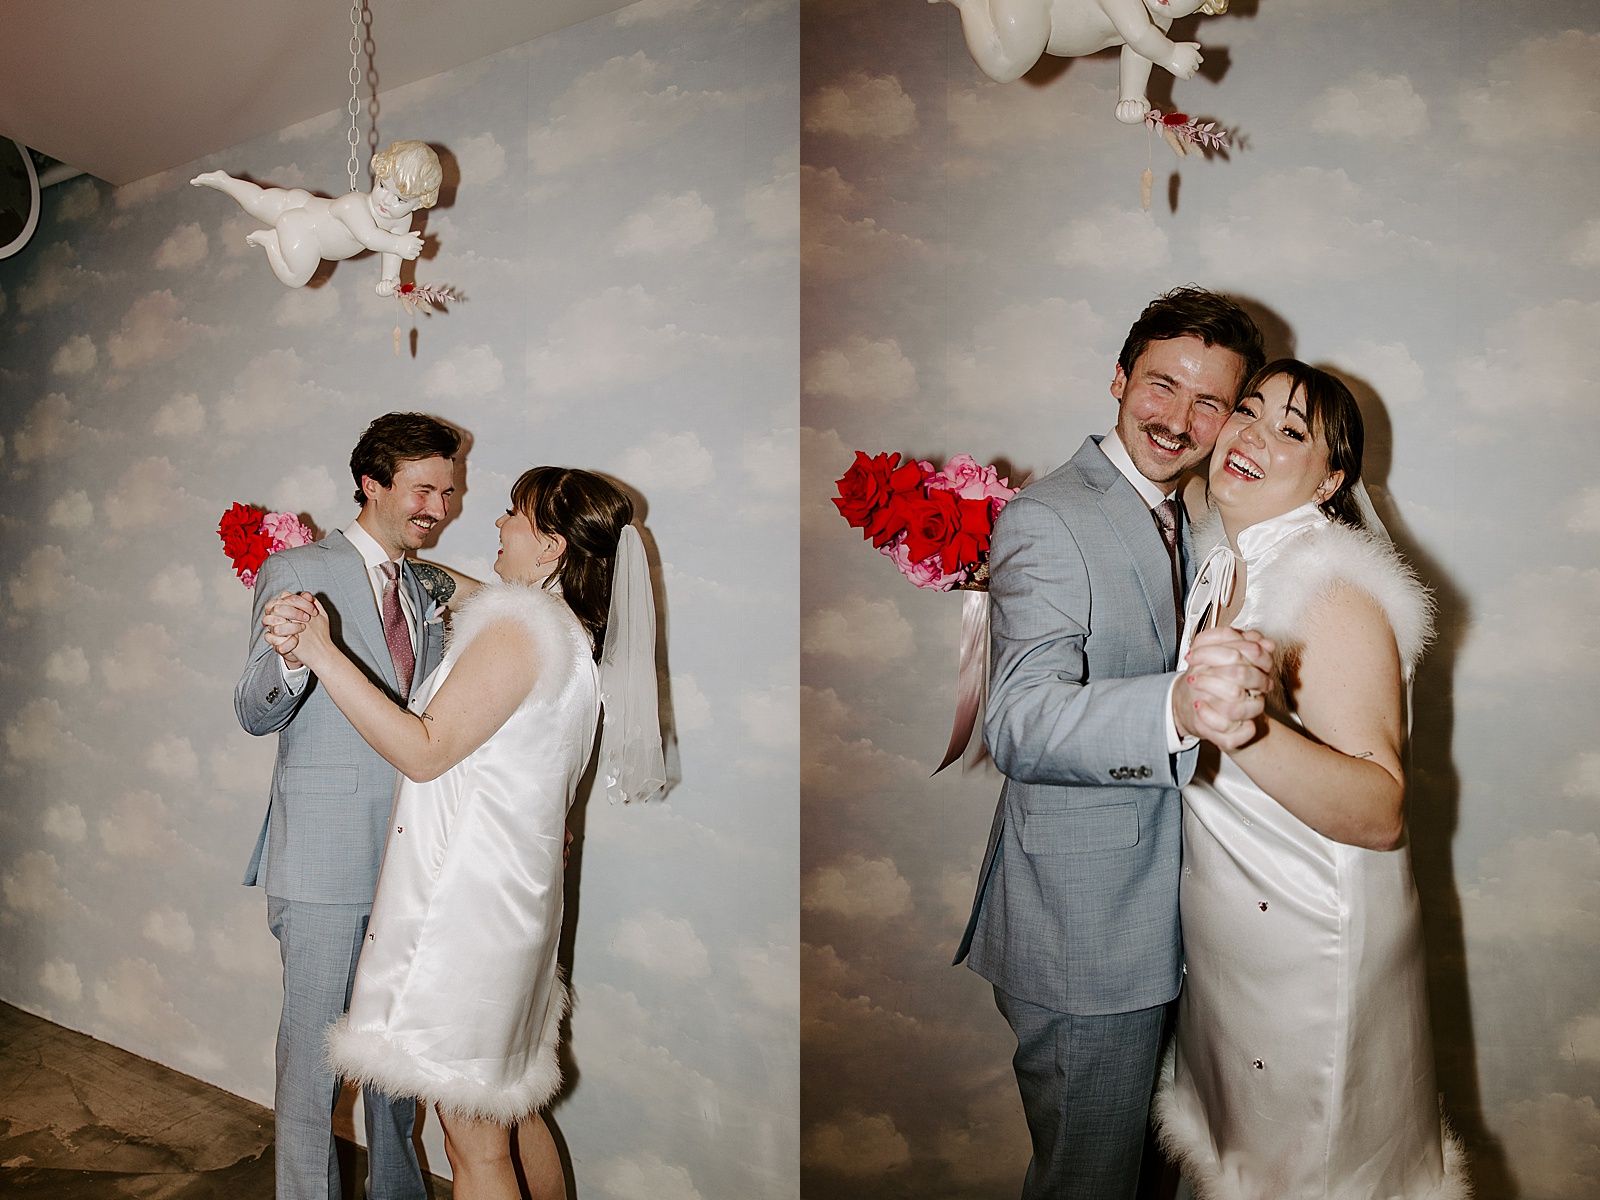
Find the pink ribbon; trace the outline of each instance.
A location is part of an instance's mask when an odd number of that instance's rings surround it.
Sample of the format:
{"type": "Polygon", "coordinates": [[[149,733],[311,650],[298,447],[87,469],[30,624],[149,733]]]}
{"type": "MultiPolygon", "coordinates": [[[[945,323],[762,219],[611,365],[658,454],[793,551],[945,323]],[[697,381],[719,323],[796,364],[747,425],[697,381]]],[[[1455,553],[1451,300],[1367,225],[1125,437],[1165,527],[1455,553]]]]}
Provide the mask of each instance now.
{"type": "Polygon", "coordinates": [[[957,707],[950,740],[942,762],[934,773],[936,775],[962,756],[967,748],[975,729],[977,714],[987,687],[988,666],[989,608],[987,591],[970,590],[964,597],[958,677],[957,707]]]}

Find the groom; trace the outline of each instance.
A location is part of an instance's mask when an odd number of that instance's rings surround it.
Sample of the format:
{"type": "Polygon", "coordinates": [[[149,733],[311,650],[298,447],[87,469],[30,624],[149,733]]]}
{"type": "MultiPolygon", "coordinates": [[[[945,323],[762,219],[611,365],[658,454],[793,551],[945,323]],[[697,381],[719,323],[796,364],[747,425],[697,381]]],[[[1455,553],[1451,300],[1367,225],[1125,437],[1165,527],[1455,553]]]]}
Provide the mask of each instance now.
{"type": "Polygon", "coordinates": [[[1151,302],[1128,333],[1110,389],[1119,406],[1114,430],[1089,438],[1070,461],[1011,500],[997,520],[991,547],[992,673],[984,740],[1005,777],[966,932],[956,958],[987,978],[1019,1044],[1013,1061],[1033,1144],[1023,1200],[1121,1200],[1134,1197],[1167,1006],[1180,989],[1181,949],[1178,915],[1181,813],[1178,788],[1194,773],[1198,735],[1230,749],[1249,737],[1267,685],[1271,644],[1231,631],[1205,652],[1226,666],[1236,690],[1225,702],[1201,701],[1175,671],[1184,592],[1192,570],[1187,523],[1177,491],[1184,472],[1205,462],[1244,382],[1264,361],[1261,334],[1233,301],[1199,288],[1179,288],[1151,302]]]}
{"type": "MultiPolygon", "coordinates": [[[[277,1200],[338,1200],[340,1184],[331,1119],[339,1087],[324,1061],[325,1028],[344,1012],[371,909],[397,772],[363,741],[288,647],[275,653],[264,638],[264,620],[294,619],[276,608],[285,593],[314,592],[329,610],[341,648],[399,703],[439,660],[444,634],[431,602],[405,558],[448,513],[461,437],[454,429],[420,413],[389,413],[370,423],[350,459],[361,510],[354,523],[314,544],[267,557],[257,576],[249,658],[235,693],[235,711],[246,732],[279,735],[269,808],[243,883],[266,887],[269,926],[280,944],[285,997],[276,1045],[275,1162],[277,1200]]],[[[412,1140],[416,1100],[394,1100],[368,1089],[364,1094],[369,1166],[366,1194],[371,1200],[424,1200],[425,1192],[412,1140]]]]}

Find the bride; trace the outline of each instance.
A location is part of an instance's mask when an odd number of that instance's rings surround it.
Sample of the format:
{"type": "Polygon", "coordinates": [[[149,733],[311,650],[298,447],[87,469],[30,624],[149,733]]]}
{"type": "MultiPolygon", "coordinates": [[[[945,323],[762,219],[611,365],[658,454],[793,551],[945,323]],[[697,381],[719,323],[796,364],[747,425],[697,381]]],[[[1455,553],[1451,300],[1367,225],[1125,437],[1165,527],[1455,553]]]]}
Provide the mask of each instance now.
{"type": "MultiPolygon", "coordinates": [[[[1336,378],[1295,360],[1271,362],[1251,379],[1215,446],[1209,478],[1214,518],[1194,535],[1197,552],[1211,546],[1189,598],[1182,655],[1222,625],[1258,629],[1277,644],[1275,685],[1253,741],[1225,755],[1208,746],[1184,799],[1181,913],[1186,965],[1172,1059],[1155,1107],[1163,1144],[1203,1200],[1442,1200],[1470,1195],[1460,1148],[1441,1123],[1428,1018],[1420,916],[1405,837],[1403,749],[1408,682],[1430,634],[1431,600],[1385,538],[1364,529],[1360,506],[1361,418],[1350,392],[1336,378]]],[[[1199,666],[1189,680],[1203,696],[1216,682],[1199,666]]]]}
{"type": "Polygon", "coordinates": [[[556,1200],[567,1195],[560,1159],[542,1113],[561,1085],[556,1046],[568,996],[556,966],[563,907],[563,851],[566,814],[590,759],[603,696],[607,713],[598,769],[608,796],[646,798],[664,782],[655,695],[653,612],[647,566],[628,497],[600,475],[542,466],[519,477],[499,526],[498,583],[484,586],[452,573],[461,599],[443,661],[402,710],[377,689],[333,641],[326,612],[309,593],[293,597],[300,620],[280,623],[267,636],[290,645],[359,733],[401,772],[382,866],[347,1016],[329,1031],[329,1060],[342,1076],[437,1105],[458,1195],[464,1200],[518,1200],[514,1152],[533,1200],[556,1200]]]}

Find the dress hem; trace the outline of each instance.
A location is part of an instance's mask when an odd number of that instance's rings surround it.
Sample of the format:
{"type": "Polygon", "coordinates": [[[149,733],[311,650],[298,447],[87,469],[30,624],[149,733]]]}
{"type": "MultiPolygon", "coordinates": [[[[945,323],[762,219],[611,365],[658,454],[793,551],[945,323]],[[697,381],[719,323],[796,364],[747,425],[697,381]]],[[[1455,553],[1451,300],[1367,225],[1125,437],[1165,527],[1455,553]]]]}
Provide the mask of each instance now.
{"type": "Polygon", "coordinates": [[[555,979],[545,1026],[548,1036],[542,1038],[523,1077],[514,1083],[498,1087],[457,1073],[441,1080],[438,1065],[428,1064],[396,1038],[379,1028],[351,1029],[348,1013],[328,1028],[326,1036],[327,1061],[337,1076],[395,1097],[413,1096],[452,1115],[510,1126],[546,1107],[559,1091],[563,1081],[557,1053],[560,1025],[568,1010],[568,993],[563,979],[555,979]]]}
{"type": "MultiPolygon", "coordinates": [[[[1152,1108],[1152,1121],[1160,1148],[1193,1188],[1194,1200],[1248,1200],[1242,1193],[1222,1178],[1221,1167],[1205,1118],[1191,1098],[1180,1096],[1171,1078],[1171,1051],[1152,1108]]],[[[1443,1172],[1439,1185],[1424,1192],[1409,1193],[1394,1200],[1471,1200],[1473,1192],[1467,1168],[1467,1153],[1449,1123],[1441,1117],[1443,1172]]],[[[1326,1200],[1373,1200],[1368,1192],[1358,1194],[1333,1187],[1326,1194],[1326,1200]]]]}

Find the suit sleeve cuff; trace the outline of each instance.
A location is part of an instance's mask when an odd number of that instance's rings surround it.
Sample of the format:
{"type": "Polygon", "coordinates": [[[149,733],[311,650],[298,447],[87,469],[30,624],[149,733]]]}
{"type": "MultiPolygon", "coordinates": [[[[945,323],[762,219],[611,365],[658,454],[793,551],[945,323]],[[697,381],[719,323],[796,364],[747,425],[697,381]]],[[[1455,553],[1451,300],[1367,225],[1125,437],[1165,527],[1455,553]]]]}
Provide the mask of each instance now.
{"type": "Polygon", "coordinates": [[[1167,749],[1168,755],[1176,755],[1193,748],[1198,745],[1199,739],[1191,736],[1187,737],[1180,736],[1173,712],[1173,693],[1179,676],[1174,675],[1167,693],[1164,717],[1166,733],[1167,749]]]}
{"type": "MultiPolygon", "coordinates": [[[[297,696],[304,688],[310,673],[310,668],[304,665],[297,668],[289,668],[280,655],[278,661],[283,681],[288,692],[292,696],[297,696]]],[[[1169,702],[1169,725],[1171,720],[1169,702]]]]}

